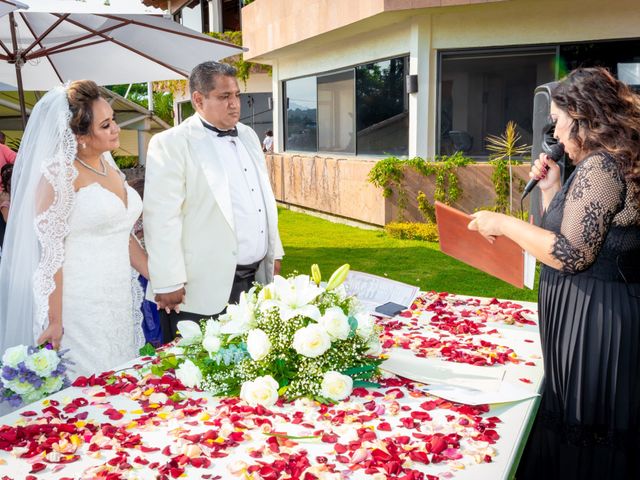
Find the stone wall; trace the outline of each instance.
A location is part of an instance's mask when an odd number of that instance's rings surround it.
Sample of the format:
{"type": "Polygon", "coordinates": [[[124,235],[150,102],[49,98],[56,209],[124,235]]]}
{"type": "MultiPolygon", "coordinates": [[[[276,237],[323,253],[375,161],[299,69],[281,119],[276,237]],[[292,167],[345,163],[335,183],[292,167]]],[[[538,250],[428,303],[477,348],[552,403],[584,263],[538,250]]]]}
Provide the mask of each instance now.
{"type": "MultiPolygon", "coordinates": [[[[398,207],[397,191],[389,198],[383,198],[382,191],[368,182],[367,177],[371,169],[375,164],[375,160],[287,154],[267,155],[267,163],[275,196],[280,202],[355,220],[375,225],[383,225],[399,218],[401,212],[398,207]]],[[[487,164],[474,164],[458,169],[459,186],[462,190],[461,198],[453,205],[471,214],[475,209],[494,205],[495,193],[491,180],[492,166],[487,164]]],[[[429,198],[433,198],[434,182],[433,177],[426,178],[412,170],[405,172],[405,187],[409,201],[404,216],[407,221],[423,221],[423,217],[417,207],[416,197],[419,191],[423,191],[429,198]]],[[[514,168],[515,175],[524,181],[528,178],[529,165],[522,165],[514,168]]],[[[520,208],[520,191],[514,187],[513,205],[515,210],[520,208]]],[[[521,182],[514,181],[514,186],[521,182]]],[[[528,208],[527,201],[524,208],[528,208]]]]}

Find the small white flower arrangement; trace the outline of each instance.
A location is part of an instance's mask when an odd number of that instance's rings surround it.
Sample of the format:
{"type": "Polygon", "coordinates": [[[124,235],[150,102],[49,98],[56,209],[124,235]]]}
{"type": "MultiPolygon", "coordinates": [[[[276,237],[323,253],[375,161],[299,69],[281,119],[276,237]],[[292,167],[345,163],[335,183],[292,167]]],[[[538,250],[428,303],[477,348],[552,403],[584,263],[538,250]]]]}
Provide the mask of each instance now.
{"type": "Polygon", "coordinates": [[[29,347],[22,344],[8,348],[4,353],[0,361],[0,402],[7,402],[12,407],[16,408],[36,401],[58,391],[64,387],[70,386],[66,375],[67,365],[61,354],[48,345],[43,347],[29,347]]]}
{"type": "Polygon", "coordinates": [[[288,400],[304,397],[327,403],[340,401],[348,397],[356,386],[373,386],[372,380],[379,374],[378,367],[382,360],[378,332],[373,318],[361,310],[356,298],[348,295],[342,285],[349,271],[349,265],[344,265],[335,271],[325,286],[321,285],[320,269],[315,264],[312,268],[312,276],[298,275],[287,278],[276,276],[273,283],[265,286],[256,286],[241,295],[238,305],[229,305],[226,313],[217,320],[203,320],[198,324],[187,321],[177,324],[180,334],[177,376],[187,387],[197,387],[217,395],[239,396],[251,405],[271,406],[281,397],[288,400]]]}

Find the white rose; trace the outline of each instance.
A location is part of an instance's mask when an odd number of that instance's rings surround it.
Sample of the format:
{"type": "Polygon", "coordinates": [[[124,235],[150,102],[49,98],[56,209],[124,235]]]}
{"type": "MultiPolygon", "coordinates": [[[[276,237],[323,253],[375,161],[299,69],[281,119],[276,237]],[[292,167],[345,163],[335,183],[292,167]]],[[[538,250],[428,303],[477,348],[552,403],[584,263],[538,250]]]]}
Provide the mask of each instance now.
{"type": "Polygon", "coordinates": [[[28,354],[28,350],[27,346],[21,345],[11,347],[6,350],[2,358],[2,364],[13,368],[17,368],[18,364],[22,362],[27,358],[28,354]]]}
{"type": "Polygon", "coordinates": [[[348,338],[351,329],[348,321],[348,317],[344,314],[341,308],[337,307],[329,307],[318,323],[324,328],[332,339],[339,339],[344,340],[348,338]]]}
{"type": "Polygon", "coordinates": [[[221,341],[219,337],[212,335],[207,335],[203,340],[202,345],[205,350],[210,354],[216,353],[220,349],[221,345],[221,341]]]}
{"type": "Polygon", "coordinates": [[[331,346],[331,339],[323,327],[317,324],[311,324],[296,331],[293,340],[293,347],[298,353],[307,357],[314,358],[324,354],[331,346]]]}
{"type": "Polygon", "coordinates": [[[61,377],[48,377],[44,382],[43,387],[47,394],[55,393],[61,389],[63,385],[63,381],[61,377]]]}
{"type": "Polygon", "coordinates": [[[362,338],[367,339],[373,335],[374,331],[375,323],[375,319],[370,315],[366,312],[362,312],[355,315],[358,325],[356,330],[356,334],[362,338]]]}
{"type": "Polygon", "coordinates": [[[272,378],[274,377],[267,375],[269,376],[258,377],[253,381],[244,382],[241,387],[240,398],[252,406],[261,405],[267,407],[275,404],[278,398],[278,394],[279,384],[272,378]]]}
{"type": "Polygon", "coordinates": [[[271,343],[267,334],[262,329],[253,329],[249,331],[246,342],[248,352],[253,360],[257,361],[261,360],[267,356],[271,349],[271,343]]]}
{"type": "Polygon", "coordinates": [[[192,345],[197,343],[201,341],[203,336],[199,322],[184,320],[177,323],[177,328],[178,332],[182,338],[178,345],[192,345]]]}
{"type": "Polygon", "coordinates": [[[202,374],[200,370],[192,361],[187,359],[180,366],[175,373],[177,378],[187,387],[193,388],[194,387],[198,387],[202,379],[202,374]]]}
{"type": "Polygon", "coordinates": [[[41,377],[48,377],[57,367],[60,362],[60,360],[56,351],[47,349],[42,349],[27,357],[25,361],[25,366],[41,377]]]}
{"type": "Polygon", "coordinates": [[[36,390],[34,386],[30,382],[26,381],[22,382],[17,378],[13,380],[9,381],[3,381],[4,385],[11,390],[17,394],[22,396],[23,395],[31,393],[36,390]]]}
{"type": "Polygon", "coordinates": [[[321,385],[321,395],[326,398],[336,401],[342,400],[348,397],[351,393],[353,389],[353,382],[352,378],[335,371],[327,371],[324,375],[321,385]]]}

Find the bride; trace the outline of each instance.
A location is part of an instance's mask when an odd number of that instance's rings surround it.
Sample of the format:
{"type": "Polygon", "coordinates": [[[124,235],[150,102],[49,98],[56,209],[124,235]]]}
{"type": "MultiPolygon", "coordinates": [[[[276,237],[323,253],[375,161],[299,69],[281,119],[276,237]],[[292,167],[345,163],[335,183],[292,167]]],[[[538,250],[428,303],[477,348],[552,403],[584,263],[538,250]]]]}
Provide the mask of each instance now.
{"type": "Polygon", "coordinates": [[[65,356],[75,363],[69,368],[72,376],[103,372],[135,358],[143,340],[139,307],[142,296],[133,267],[148,279],[146,254],[130,232],[141,212],[142,202],[137,192],[128,186],[108,152],[119,146],[119,130],[111,106],[101,95],[98,87],[93,81],[83,80],[50,91],[36,104],[25,131],[15,164],[12,182],[12,209],[7,228],[0,271],[0,356],[9,346],[51,343],[56,348],[69,349],[65,356]]]}

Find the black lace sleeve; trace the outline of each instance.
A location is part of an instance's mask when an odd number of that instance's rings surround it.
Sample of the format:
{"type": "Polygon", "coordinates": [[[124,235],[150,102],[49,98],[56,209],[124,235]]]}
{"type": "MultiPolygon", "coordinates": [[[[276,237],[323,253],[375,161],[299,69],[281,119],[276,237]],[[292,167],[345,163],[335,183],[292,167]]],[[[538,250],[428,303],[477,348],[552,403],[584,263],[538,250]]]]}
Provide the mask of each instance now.
{"type": "Polygon", "coordinates": [[[622,206],[624,201],[624,180],[615,161],[606,155],[597,154],[582,161],[577,167],[574,179],[566,194],[560,233],[556,235],[551,254],[562,263],[561,270],[566,273],[575,273],[586,269],[593,263],[603,244],[613,218],[622,206]]]}

